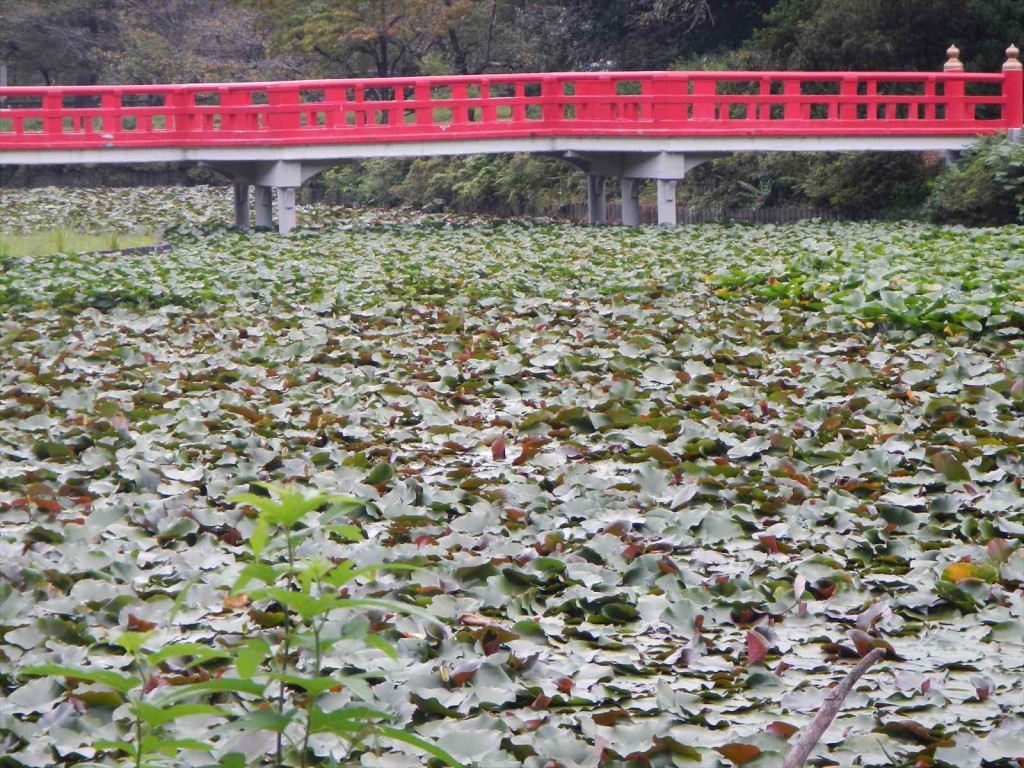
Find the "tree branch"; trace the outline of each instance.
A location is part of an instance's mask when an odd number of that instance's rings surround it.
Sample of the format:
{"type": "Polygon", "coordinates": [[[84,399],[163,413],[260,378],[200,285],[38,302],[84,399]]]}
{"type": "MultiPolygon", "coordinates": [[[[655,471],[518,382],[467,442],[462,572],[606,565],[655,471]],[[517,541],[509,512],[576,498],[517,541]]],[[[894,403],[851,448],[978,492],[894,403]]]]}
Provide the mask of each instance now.
{"type": "Polygon", "coordinates": [[[829,692],[821,708],[796,743],[784,762],[781,768],[803,768],[805,762],[817,743],[839,713],[845,700],[856,683],[873,664],[886,656],[885,648],[876,648],[861,660],[836,687],[829,692]]]}

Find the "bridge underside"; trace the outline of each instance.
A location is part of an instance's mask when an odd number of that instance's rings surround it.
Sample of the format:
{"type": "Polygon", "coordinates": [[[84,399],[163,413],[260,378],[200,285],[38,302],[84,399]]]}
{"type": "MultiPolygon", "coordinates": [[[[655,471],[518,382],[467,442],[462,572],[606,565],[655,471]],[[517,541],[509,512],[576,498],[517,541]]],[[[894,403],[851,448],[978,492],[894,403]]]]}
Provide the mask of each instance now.
{"type": "Polygon", "coordinates": [[[256,227],[273,227],[272,199],[276,189],[279,232],[286,233],[295,227],[295,192],[305,180],[331,167],[353,160],[386,157],[452,156],[474,154],[527,153],[559,157],[588,175],[588,199],[591,224],[604,223],[606,180],[611,177],[620,178],[624,225],[640,224],[639,185],[644,179],[658,182],[658,222],[663,225],[676,224],[676,188],[690,170],[711,159],[735,152],[772,151],[821,152],[852,151],[958,151],[969,145],[976,137],[952,135],[920,136],[736,136],[695,137],[533,137],[500,139],[280,146],[130,147],[75,149],[13,149],[0,152],[0,165],[126,164],[137,163],[201,163],[227,176],[234,183],[235,224],[248,229],[253,207],[256,227]],[[250,204],[250,188],[255,188],[254,205],[250,204]]]}

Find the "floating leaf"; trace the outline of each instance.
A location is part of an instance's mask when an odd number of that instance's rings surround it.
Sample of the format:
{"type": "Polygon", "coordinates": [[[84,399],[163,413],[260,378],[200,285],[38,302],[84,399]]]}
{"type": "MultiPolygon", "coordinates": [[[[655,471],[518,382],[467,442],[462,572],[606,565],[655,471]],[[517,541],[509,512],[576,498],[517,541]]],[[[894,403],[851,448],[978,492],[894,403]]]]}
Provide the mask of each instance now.
{"type": "Polygon", "coordinates": [[[758,747],[752,744],[737,742],[733,742],[720,747],[716,747],[715,750],[728,760],[735,765],[740,766],[752,761],[762,754],[762,750],[758,747]]]}
{"type": "Polygon", "coordinates": [[[941,578],[956,585],[965,580],[972,579],[983,581],[989,583],[994,583],[998,577],[997,571],[992,567],[971,562],[963,561],[948,565],[943,571],[941,578]]]}

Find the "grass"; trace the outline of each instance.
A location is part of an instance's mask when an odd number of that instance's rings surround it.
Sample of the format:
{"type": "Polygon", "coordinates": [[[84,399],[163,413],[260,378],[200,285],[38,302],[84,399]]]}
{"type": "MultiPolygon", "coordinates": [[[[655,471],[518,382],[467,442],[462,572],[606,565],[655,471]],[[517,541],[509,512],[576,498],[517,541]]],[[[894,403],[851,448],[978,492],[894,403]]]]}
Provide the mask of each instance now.
{"type": "Polygon", "coordinates": [[[154,245],[159,241],[156,235],[150,232],[136,232],[126,233],[118,232],[84,233],[62,228],[56,228],[48,231],[31,232],[26,234],[0,233],[0,257],[44,256],[56,253],[78,253],[94,251],[117,250],[154,245]]]}

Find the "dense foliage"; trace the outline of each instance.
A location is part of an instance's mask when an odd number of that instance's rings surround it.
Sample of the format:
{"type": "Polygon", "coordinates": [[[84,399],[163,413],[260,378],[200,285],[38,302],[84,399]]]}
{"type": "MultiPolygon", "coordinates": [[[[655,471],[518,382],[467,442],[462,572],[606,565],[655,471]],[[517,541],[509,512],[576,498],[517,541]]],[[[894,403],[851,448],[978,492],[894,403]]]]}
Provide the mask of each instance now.
{"type": "Polygon", "coordinates": [[[463,762],[485,766],[771,766],[861,652],[881,643],[889,656],[863,680],[817,752],[828,765],[1010,768],[1021,755],[1024,552],[1021,446],[1024,432],[1024,230],[865,224],[639,230],[301,209],[306,229],[288,237],[203,228],[228,217],[228,196],[201,189],[112,193],[0,192],[7,224],[33,229],[56,220],[106,230],[179,221],[167,254],[6,257],[0,271],[0,766],[110,765],[143,743],[148,764],[237,766],[270,761],[279,732],[286,764],[421,766],[439,746],[463,762]],[[324,496],[266,498],[268,480],[324,496]],[[415,569],[351,573],[383,563],[415,569]]]}
{"type": "Polygon", "coordinates": [[[993,137],[978,142],[961,161],[941,175],[930,196],[928,207],[933,218],[938,221],[971,225],[996,225],[1015,222],[1024,222],[1024,143],[1000,137],[993,137]]]}

